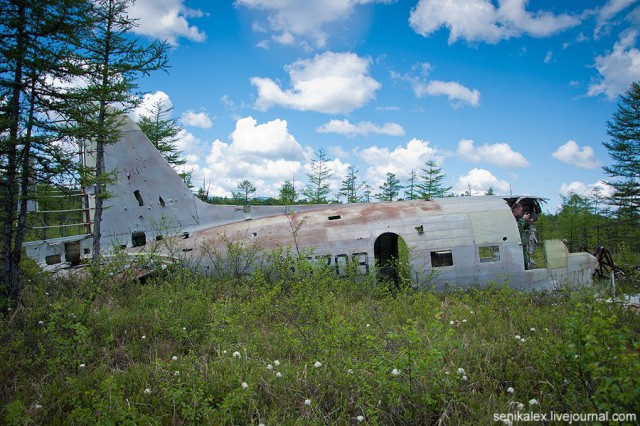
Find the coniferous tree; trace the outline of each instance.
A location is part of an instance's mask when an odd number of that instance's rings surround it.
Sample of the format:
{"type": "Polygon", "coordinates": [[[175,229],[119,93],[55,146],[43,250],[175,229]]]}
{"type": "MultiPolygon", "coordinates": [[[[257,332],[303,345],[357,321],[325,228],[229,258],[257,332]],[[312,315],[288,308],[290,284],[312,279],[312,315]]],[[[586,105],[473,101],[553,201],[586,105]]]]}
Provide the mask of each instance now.
{"type": "Polygon", "coordinates": [[[177,118],[172,118],[171,115],[173,108],[172,106],[167,106],[163,100],[156,100],[147,110],[147,112],[141,115],[137,123],[141,130],[163,156],[168,163],[174,167],[185,164],[186,160],[181,158],[181,154],[176,145],[179,139],[178,136],[182,129],[177,125],[177,118]]]}
{"type": "Polygon", "coordinates": [[[287,179],[282,185],[279,191],[279,199],[283,204],[288,205],[294,203],[298,196],[295,189],[293,182],[287,179]]]}
{"type": "Polygon", "coordinates": [[[417,173],[413,170],[411,170],[410,178],[409,179],[409,183],[405,188],[405,193],[406,199],[410,200],[414,200],[418,199],[417,186],[416,179],[417,181],[417,173]]]}
{"type": "Polygon", "coordinates": [[[367,203],[371,202],[371,195],[373,191],[373,186],[369,185],[365,180],[362,185],[363,189],[363,195],[361,199],[362,202],[367,203]]]}
{"type": "Polygon", "coordinates": [[[397,179],[395,174],[388,172],[386,175],[386,180],[379,188],[381,192],[375,196],[382,201],[392,202],[399,194],[402,187],[399,180],[397,179]]]}
{"type": "MultiPolygon", "coordinates": [[[[176,145],[179,140],[178,136],[182,130],[177,123],[177,118],[171,118],[173,107],[168,105],[162,100],[156,100],[140,117],[137,123],[141,130],[164,157],[165,161],[175,168],[182,165],[186,164],[186,160],[182,156],[176,145]]],[[[193,188],[192,179],[192,172],[184,170],[176,171],[189,188],[193,188]]]]}
{"type": "Polygon", "coordinates": [[[140,99],[139,94],[133,92],[137,89],[136,80],[143,75],[147,75],[156,70],[166,69],[168,45],[164,42],[144,43],[141,39],[132,36],[131,31],[136,25],[136,21],[127,15],[128,8],[133,4],[133,0],[92,0],[93,7],[90,18],[96,23],[91,29],[83,34],[82,52],[86,86],[78,91],[79,102],[75,117],[82,127],[81,133],[95,146],[95,166],[92,171],[92,181],[95,203],[95,214],[93,220],[93,261],[98,262],[101,256],[101,226],[103,203],[108,195],[107,188],[110,178],[110,171],[105,170],[104,155],[106,145],[117,142],[120,136],[119,131],[120,118],[124,112],[136,106],[140,99]]]}
{"type": "Polygon", "coordinates": [[[327,203],[327,197],[330,193],[329,179],[332,177],[332,173],[329,167],[329,160],[324,149],[320,148],[315,154],[315,157],[311,165],[311,172],[307,174],[309,181],[309,183],[303,192],[304,196],[312,203],[319,204],[327,203]]]}
{"type": "Polygon", "coordinates": [[[615,179],[608,182],[615,190],[611,198],[612,204],[618,207],[618,216],[637,223],[640,219],[640,82],[634,82],[628,90],[622,97],[612,119],[607,122],[607,132],[611,139],[603,144],[607,150],[612,160],[612,165],[603,167],[605,173],[615,179]]]}
{"type": "Polygon", "coordinates": [[[449,190],[452,188],[443,186],[443,182],[446,176],[442,169],[437,166],[436,162],[432,160],[428,160],[425,164],[425,168],[422,169],[423,174],[419,176],[423,181],[417,185],[420,198],[428,199],[433,198],[444,197],[449,190]]]}
{"type": "Polygon", "coordinates": [[[339,194],[346,197],[347,203],[358,203],[358,198],[357,192],[359,187],[356,183],[358,170],[354,167],[350,165],[346,178],[342,181],[342,185],[339,194]]]}
{"type": "Polygon", "coordinates": [[[0,0],[0,177],[2,209],[0,216],[2,220],[2,232],[0,281],[5,294],[15,303],[20,295],[19,266],[27,223],[26,214],[30,188],[38,181],[49,183],[64,175],[69,162],[70,153],[63,149],[65,138],[72,134],[68,119],[65,89],[58,83],[70,80],[79,70],[72,58],[77,42],[76,33],[92,23],[84,17],[90,2],[82,0],[45,0],[34,2],[14,0],[0,0]]]}

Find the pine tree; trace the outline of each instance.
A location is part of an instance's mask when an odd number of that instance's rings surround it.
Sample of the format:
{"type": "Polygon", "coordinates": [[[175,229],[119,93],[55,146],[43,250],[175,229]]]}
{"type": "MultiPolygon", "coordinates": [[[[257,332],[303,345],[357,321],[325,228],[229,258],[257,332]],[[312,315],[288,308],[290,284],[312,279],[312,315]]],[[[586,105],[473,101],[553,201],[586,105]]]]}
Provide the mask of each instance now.
{"type": "Polygon", "coordinates": [[[399,194],[402,187],[399,180],[397,179],[395,174],[388,172],[386,175],[386,181],[378,188],[382,191],[375,196],[382,201],[392,202],[399,194]]]}
{"type": "Polygon", "coordinates": [[[330,160],[326,157],[326,152],[322,147],[315,153],[315,157],[311,165],[311,172],[306,175],[310,181],[303,193],[311,203],[320,204],[327,203],[327,197],[330,193],[329,179],[333,176],[328,164],[330,160]]]}
{"type": "Polygon", "coordinates": [[[420,198],[429,199],[433,198],[444,197],[447,192],[451,190],[451,187],[444,187],[443,182],[446,176],[442,170],[433,160],[428,160],[425,164],[426,167],[422,169],[423,174],[419,176],[423,181],[417,185],[420,198]]]}
{"type": "Polygon", "coordinates": [[[636,222],[640,219],[640,82],[634,82],[618,103],[618,107],[611,120],[607,122],[607,132],[611,139],[603,144],[607,149],[612,161],[612,165],[603,167],[605,173],[615,179],[608,182],[615,190],[611,198],[611,203],[618,207],[618,216],[636,222]]]}
{"type": "Polygon", "coordinates": [[[250,196],[254,194],[257,189],[249,180],[245,180],[238,184],[236,192],[233,193],[234,198],[238,200],[238,202],[246,206],[249,205],[249,200],[250,196]]]}

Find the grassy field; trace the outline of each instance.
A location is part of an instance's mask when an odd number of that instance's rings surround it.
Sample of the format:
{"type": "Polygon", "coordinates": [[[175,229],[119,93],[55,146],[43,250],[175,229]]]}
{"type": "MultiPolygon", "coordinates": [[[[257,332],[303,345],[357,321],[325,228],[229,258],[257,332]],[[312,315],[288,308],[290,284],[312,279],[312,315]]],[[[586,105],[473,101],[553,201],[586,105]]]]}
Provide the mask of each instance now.
{"type": "MultiPolygon", "coordinates": [[[[140,284],[108,266],[86,278],[56,279],[33,275],[23,290],[22,304],[1,319],[0,376],[0,423],[7,424],[360,424],[463,424],[518,423],[518,416],[570,414],[640,413],[640,316],[621,305],[595,296],[594,291],[523,294],[503,284],[487,289],[435,293],[408,288],[391,290],[367,277],[338,277],[328,271],[302,267],[295,273],[261,270],[247,278],[209,278],[178,268],[140,284]]],[[[637,291],[637,280],[626,285],[637,291]]]]}

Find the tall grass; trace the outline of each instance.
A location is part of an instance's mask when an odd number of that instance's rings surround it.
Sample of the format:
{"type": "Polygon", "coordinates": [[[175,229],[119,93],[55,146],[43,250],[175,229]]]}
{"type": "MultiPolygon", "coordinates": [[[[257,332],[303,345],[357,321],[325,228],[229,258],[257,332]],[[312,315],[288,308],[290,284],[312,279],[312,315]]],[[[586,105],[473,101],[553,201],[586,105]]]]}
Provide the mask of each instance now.
{"type": "Polygon", "coordinates": [[[175,268],[142,284],[108,267],[86,278],[32,278],[24,287],[22,304],[1,319],[0,376],[1,424],[71,423],[76,424],[352,424],[487,424],[499,413],[640,413],[640,323],[638,315],[621,305],[596,298],[592,292],[524,294],[501,284],[485,290],[458,290],[440,293],[375,284],[372,277],[337,277],[331,272],[302,263],[292,273],[285,261],[246,277],[214,278],[175,268]]]}

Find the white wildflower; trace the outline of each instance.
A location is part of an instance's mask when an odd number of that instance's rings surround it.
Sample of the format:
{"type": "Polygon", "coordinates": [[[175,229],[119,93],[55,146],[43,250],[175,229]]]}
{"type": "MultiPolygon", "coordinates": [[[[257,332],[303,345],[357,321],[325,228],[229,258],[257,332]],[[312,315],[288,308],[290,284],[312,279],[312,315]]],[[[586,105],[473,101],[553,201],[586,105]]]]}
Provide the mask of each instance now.
{"type": "Polygon", "coordinates": [[[233,352],[232,356],[233,354],[233,358],[234,357],[240,358],[241,356],[240,352],[236,351],[234,352],[233,352]]]}
{"type": "Polygon", "coordinates": [[[144,391],[144,394],[151,394],[151,390],[150,388],[146,388],[144,391]]]}
{"type": "Polygon", "coordinates": [[[537,330],[535,328],[531,327],[530,330],[531,332],[535,332],[537,330]]]}
{"type": "Polygon", "coordinates": [[[274,367],[270,364],[269,363],[266,367],[267,370],[272,370],[273,368],[274,367]]]}
{"type": "Polygon", "coordinates": [[[525,341],[525,339],[523,338],[519,340],[521,341],[519,342],[524,343],[525,341]]]}
{"type": "Polygon", "coordinates": [[[460,375],[465,375],[465,370],[462,368],[458,368],[457,370],[457,374],[460,375]]]}
{"type": "Polygon", "coordinates": [[[518,411],[520,411],[524,410],[525,406],[523,403],[518,403],[517,408],[518,411]]]}
{"type": "Polygon", "coordinates": [[[311,400],[309,399],[305,399],[304,404],[305,405],[309,405],[310,407],[311,403],[311,400]]]}
{"type": "Polygon", "coordinates": [[[356,418],[357,421],[360,422],[364,421],[364,416],[360,415],[359,414],[356,418]]]}
{"type": "Polygon", "coordinates": [[[512,424],[513,424],[511,420],[507,419],[503,419],[503,424],[508,426],[512,426],[512,424]]]}
{"type": "Polygon", "coordinates": [[[146,335],[142,335],[141,339],[144,340],[146,339],[146,335]]]}
{"type": "Polygon", "coordinates": [[[84,368],[87,366],[83,363],[81,363],[80,365],[79,363],[79,368],[84,368]]]}
{"type": "Polygon", "coordinates": [[[174,355],[172,358],[173,361],[177,361],[178,359],[178,357],[174,355]]]}
{"type": "Polygon", "coordinates": [[[468,378],[465,374],[463,377],[462,375],[462,380],[467,381],[468,379],[468,378]]]}
{"type": "Polygon", "coordinates": [[[515,335],[515,339],[518,340],[522,339],[521,338],[521,336],[519,335],[515,335]]]}
{"type": "Polygon", "coordinates": [[[514,394],[514,392],[515,392],[513,387],[508,387],[506,390],[507,393],[514,394]]]}
{"type": "Polygon", "coordinates": [[[392,375],[394,376],[398,376],[400,374],[399,370],[394,368],[391,372],[392,375]]]}
{"type": "Polygon", "coordinates": [[[243,389],[247,390],[248,388],[248,384],[246,382],[242,382],[241,386],[242,386],[243,389]]]}
{"type": "Polygon", "coordinates": [[[465,323],[468,321],[465,319],[463,319],[462,322],[465,323]]]}
{"type": "Polygon", "coordinates": [[[354,374],[353,369],[350,369],[346,372],[349,374],[353,374],[353,372],[354,374]]]}
{"type": "Polygon", "coordinates": [[[274,360],[274,362],[273,362],[275,366],[279,366],[280,364],[279,360],[274,360]]]}
{"type": "Polygon", "coordinates": [[[538,403],[537,399],[533,399],[529,400],[529,406],[535,405],[539,405],[539,401],[538,403]]]}
{"type": "Polygon", "coordinates": [[[450,325],[454,325],[455,323],[455,321],[451,320],[450,323],[450,325]]]}
{"type": "Polygon", "coordinates": [[[282,376],[281,372],[276,372],[276,374],[275,374],[277,378],[281,378],[282,376]]]}
{"type": "Polygon", "coordinates": [[[366,325],[367,328],[371,326],[370,325],[368,322],[366,325]]]}
{"type": "Polygon", "coordinates": [[[174,376],[179,376],[180,375],[180,371],[174,371],[174,376]]]}
{"type": "Polygon", "coordinates": [[[41,320],[39,321],[38,322],[39,325],[43,325],[45,323],[41,320]]]}
{"type": "Polygon", "coordinates": [[[322,367],[322,363],[318,361],[317,361],[314,363],[314,367],[317,368],[318,368],[322,367]]]}
{"type": "Polygon", "coordinates": [[[35,404],[34,407],[37,411],[38,410],[42,408],[42,405],[40,404],[35,404]]]}

